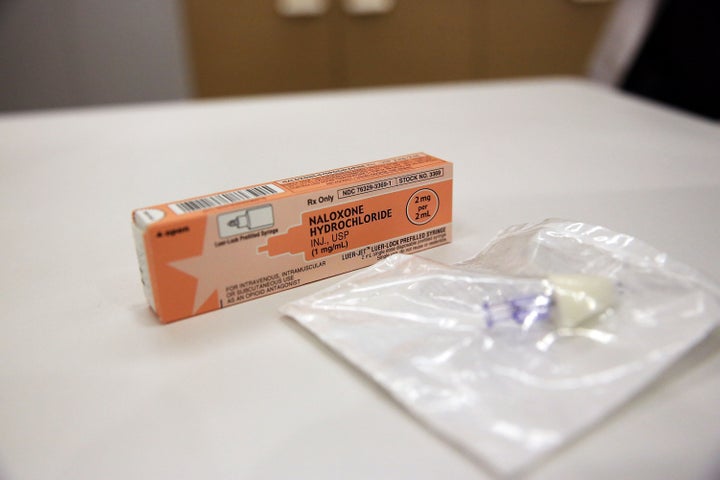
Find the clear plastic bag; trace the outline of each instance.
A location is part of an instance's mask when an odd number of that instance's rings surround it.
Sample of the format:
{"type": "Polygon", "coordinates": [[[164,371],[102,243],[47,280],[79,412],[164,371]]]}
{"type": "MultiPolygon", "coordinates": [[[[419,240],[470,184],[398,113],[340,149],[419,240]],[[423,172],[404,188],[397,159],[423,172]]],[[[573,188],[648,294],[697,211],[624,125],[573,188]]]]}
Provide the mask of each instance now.
{"type": "Polygon", "coordinates": [[[444,265],[415,256],[395,255],[317,294],[286,305],[281,309],[376,381],[413,414],[444,437],[501,473],[513,473],[528,466],[597,422],[644,387],[675,360],[714,329],[720,316],[720,289],[701,274],[632,237],[595,226],[577,222],[547,221],[534,225],[512,227],[501,234],[476,257],[456,265],[444,265]],[[616,305],[572,327],[553,322],[553,287],[546,279],[553,274],[592,275],[610,279],[619,291],[616,305]]]}

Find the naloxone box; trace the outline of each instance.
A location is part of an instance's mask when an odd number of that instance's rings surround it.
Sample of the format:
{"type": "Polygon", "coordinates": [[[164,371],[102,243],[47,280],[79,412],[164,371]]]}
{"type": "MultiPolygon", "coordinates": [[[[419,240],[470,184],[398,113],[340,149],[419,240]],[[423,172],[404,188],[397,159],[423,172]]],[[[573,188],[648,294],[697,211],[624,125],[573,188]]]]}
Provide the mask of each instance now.
{"type": "Polygon", "coordinates": [[[416,153],[262,184],[137,210],[132,213],[136,246],[146,298],[163,323],[169,322],[239,303],[369,265],[393,253],[411,253],[449,242],[451,238],[452,201],[452,164],[424,153],[416,153]]]}

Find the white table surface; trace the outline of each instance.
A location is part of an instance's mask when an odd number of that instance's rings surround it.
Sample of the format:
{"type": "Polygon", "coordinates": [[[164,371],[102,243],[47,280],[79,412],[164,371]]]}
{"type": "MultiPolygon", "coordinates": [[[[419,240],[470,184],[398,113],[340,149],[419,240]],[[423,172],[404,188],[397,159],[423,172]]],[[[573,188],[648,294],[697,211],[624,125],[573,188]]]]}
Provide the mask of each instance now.
{"type": "MultiPolygon", "coordinates": [[[[137,207],[422,150],[455,162],[454,242],[424,254],[447,263],[470,257],[504,227],[554,216],[595,223],[638,237],[720,280],[720,126],[580,80],[562,79],[460,84],[31,113],[0,116],[0,241],[3,265],[0,282],[0,479],[364,478],[477,479],[492,477],[489,471],[428,431],[366,378],[277,311],[278,305],[314,292],[338,280],[332,279],[169,325],[160,325],[144,302],[130,228],[130,211],[137,207]]],[[[594,429],[531,470],[526,478],[720,479],[720,335],[717,330],[655,384],[594,429]]]]}

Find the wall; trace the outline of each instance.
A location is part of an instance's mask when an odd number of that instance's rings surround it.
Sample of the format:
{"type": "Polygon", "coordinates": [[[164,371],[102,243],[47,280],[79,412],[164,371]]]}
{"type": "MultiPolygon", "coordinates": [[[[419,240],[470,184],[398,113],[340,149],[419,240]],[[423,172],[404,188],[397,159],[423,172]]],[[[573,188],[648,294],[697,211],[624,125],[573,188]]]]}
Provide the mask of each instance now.
{"type": "Polygon", "coordinates": [[[168,100],[187,97],[189,93],[179,7],[175,0],[0,0],[0,110],[13,110],[129,102],[168,100]]]}
{"type": "Polygon", "coordinates": [[[183,0],[194,91],[197,96],[209,97],[305,90],[309,88],[338,88],[548,75],[585,75],[589,56],[613,4],[608,0],[398,0],[394,9],[382,15],[351,15],[335,0],[323,15],[308,17],[282,17],[276,14],[272,0],[183,0]]]}
{"type": "Polygon", "coordinates": [[[285,91],[535,75],[584,74],[587,58],[612,2],[589,3],[567,0],[401,0],[389,15],[352,18],[341,11],[337,0],[322,18],[289,19],[276,16],[272,0],[0,0],[0,111],[178,99],[196,96],[219,96],[285,91]]]}

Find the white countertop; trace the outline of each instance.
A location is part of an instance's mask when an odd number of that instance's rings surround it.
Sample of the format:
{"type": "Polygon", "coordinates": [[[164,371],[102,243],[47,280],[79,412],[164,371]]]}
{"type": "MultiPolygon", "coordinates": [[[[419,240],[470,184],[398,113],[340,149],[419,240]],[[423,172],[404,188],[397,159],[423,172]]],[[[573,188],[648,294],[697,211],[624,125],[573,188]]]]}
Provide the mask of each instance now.
{"type": "MultiPolygon", "coordinates": [[[[277,311],[278,306],[336,282],[331,279],[168,325],[159,325],[143,298],[130,227],[130,211],[138,207],[421,150],[455,163],[454,242],[423,254],[446,263],[471,257],[503,227],[557,216],[602,225],[640,238],[718,280],[720,276],[720,126],[580,80],[550,79],[532,81],[458,84],[18,114],[0,116],[0,238],[3,265],[0,282],[0,479],[366,478],[491,478],[489,471],[428,431],[366,378],[277,311]]],[[[720,334],[717,330],[656,383],[595,428],[528,472],[531,479],[590,478],[720,478],[720,334]]]]}

